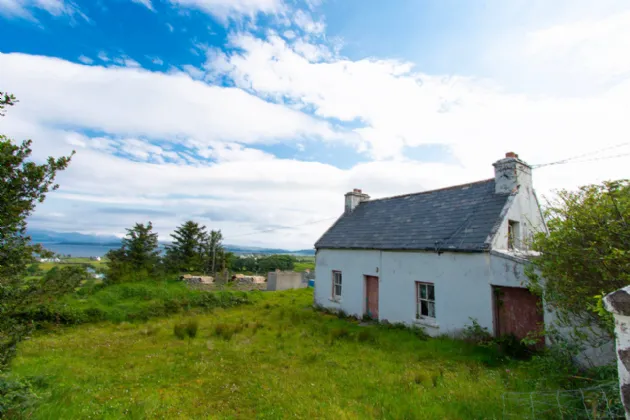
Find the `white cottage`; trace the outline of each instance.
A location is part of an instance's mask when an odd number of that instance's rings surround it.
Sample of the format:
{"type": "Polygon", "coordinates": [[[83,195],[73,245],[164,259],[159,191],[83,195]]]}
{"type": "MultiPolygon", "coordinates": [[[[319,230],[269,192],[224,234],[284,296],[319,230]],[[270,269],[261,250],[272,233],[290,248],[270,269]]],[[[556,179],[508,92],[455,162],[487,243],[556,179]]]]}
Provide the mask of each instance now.
{"type": "Polygon", "coordinates": [[[505,157],[493,164],[495,176],[491,179],[430,191],[372,200],[368,195],[357,189],[345,195],[345,212],[315,244],[316,256],[315,304],[335,310],[342,310],[348,314],[421,326],[430,334],[455,333],[471,323],[471,317],[497,335],[511,333],[521,338],[544,322],[538,299],[525,288],[526,279],[524,272],[527,240],[533,232],[546,229],[538,201],[532,186],[531,166],[520,160],[515,153],[507,153],[505,157]]]}

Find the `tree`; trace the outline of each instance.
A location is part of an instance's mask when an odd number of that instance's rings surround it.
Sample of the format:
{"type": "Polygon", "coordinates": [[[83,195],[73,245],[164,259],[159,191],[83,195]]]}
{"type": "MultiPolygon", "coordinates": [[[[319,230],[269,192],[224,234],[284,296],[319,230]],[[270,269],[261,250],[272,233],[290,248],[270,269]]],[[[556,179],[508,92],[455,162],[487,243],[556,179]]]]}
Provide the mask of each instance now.
{"type": "MultiPolygon", "coordinates": [[[[23,278],[27,265],[33,262],[33,253],[46,254],[42,247],[31,243],[31,239],[26,235],[27,219],[37,204],[43,202],[48,192],[58,188],[54,181],[58,171],[66,169],[72,157],[50,158],[45,163],[40,164],[30,161],[32,141],[27,140],[18,145],[4,135],[0,135],[0,365],[8,360],[17,342],[28,330],[25,326],[16,324],[12,315],[16,309],[25,304],[36,295],[37,288],[30,284],[24,282],[23,278]]],[[[15,97],[5,92],[0,92],[0,116],[4,115],[6,108],[16,103],[15,97]]],[[[49,293],[56,293],[53,287],[49,293]]]]}
{"type": "Polygon", "coordinates": [[[223,238],[221,231],[211,230],[209,234],[206,238],[205,245],[205,261],[204,265],[206,273],[210,273],[215,275],[217,268],[221,266],[221,255],[223,252],[222,240],[223,238]]]}
{"type": "Polygon", "coordinates": [[[271,255],[266,257],[265,257],[258,260],[258,268],[262,273],[274,271],[277,269],[284,271],[291,270],[294,268],[294,264],[295,258],[289,255],[271,255]]]}
{"type": "Polygon", "coordinates": [[[604,340],[612,338],[614,334],[611,318],[597,310],[596,298],[630,284],[630,181],[622,180],[581,187],[576,191],[560,191],[556,200],[550,203],[545,212],[549,234],[542,232],[535,235],[532,248],[542,254],[533,260],[533,269],[529,274],[532,289],[542,294],[547,305],[554,309],[561,322],[578,327],[598,326],[595,332],[602,331],[604,340]]]}
{"type": "Polygon", "coordinates": [[[144,279],[150,276],[156,276],[160,268],[160,256],[158,240],[158,234],[153,232],[151,221],[146,224],[136,223],[133,228],[127,229],[127,235],[123,238],[121,248],[108,251],[106,256],[110,261],[108,275],[108,281],[113,282],[121,282],[140,279],[144,279]]]}
{"type": "Polygon", "coordinates": [[[207,235],[205,226],[201,226],[197,223],[192,221],[187,221],[176,229],[172,235],[173,241],[171,246],[167,247],[166,258],[167,265],[170,271],[177,272],[190,272],[203,271],[204,245],[207,235]]]}

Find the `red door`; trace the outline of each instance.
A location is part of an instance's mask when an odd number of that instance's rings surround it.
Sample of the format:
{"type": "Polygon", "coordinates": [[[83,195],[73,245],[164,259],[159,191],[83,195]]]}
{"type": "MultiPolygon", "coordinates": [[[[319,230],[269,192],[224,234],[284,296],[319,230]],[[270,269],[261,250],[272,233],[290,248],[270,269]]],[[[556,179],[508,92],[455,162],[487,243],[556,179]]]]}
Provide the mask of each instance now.
{"type": "MultiPolygon", "coordinates": [[[[540,297],[534,295],[528,290],[524,288],[504,287],[494,287],[495,317],[495,331],[497,336],[512,334],[520,340],[526,337],[529,332],[538,331],[542,328],[544,321],[540,297]]],[[[539,344],[544,344],[543,338],[539,344]]]]}
{"type": "Polygon", "coordinates": [[[366,312],[367,316],[373,319],[378,319],[378,309],[379,287],[379,281],[378,277],[370,276],[365,276],[366,285],[365,289],[366,299],[366,312]]]}

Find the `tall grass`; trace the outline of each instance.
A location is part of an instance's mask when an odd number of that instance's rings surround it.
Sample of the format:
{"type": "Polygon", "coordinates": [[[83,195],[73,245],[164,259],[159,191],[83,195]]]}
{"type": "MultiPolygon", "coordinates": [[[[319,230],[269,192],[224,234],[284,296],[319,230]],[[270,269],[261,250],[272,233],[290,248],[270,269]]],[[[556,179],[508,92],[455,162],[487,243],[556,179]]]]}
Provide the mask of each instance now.
{"type": "MultiPolygon", "coordinates": [[[[303,290],[246,295],[255,303],[225,309],[218,307],[211,313],[194,315],[198,326],[194,340],[182,341],[173,331],[184,337],[182,328],[191,318],[185,314],[151,320],[147,323],[105,323],[67,328],[60,334],[44,334],[21,344],[13,366],[15,378],[43,378],[36,390],[41,399],[37,406],[27,409],[23,414],[33,419],[64,418],[213,418],[426,419],[500,418],[502,413],[501,395],[509,391],[556,390],[560,385],[549,369],[558,369],[535,360],[527,362],[499,358],[493,349],[447,338],[426,339],[412,330],[387,326],[362,326],[356,321],[318,312],[312,309],[312,290],[303,290]]],[[[164,284],[161,290],[143,292],[141,286],[123,287],[107,293],[96,293],[87,299],[92,305],[123,310],[110,299],[112,293],[133,303],[191,299],[186,292],[171,290],[172,285],[164,284]]]]}
{"type": "Polygon", "coordinates": [[[258,294],[232,291],[211,292],[191,289],[181,282],[169,281],[150,281],[152,282],[126,283],[102,287],[97,286],[92,290],[83,289],[73,294],[67,295],[56,301],[48,303],[42,303],[26,307],[16,315],[44,325],[48,323],[61,324],[78,324],[102,321],[122,322],[127,321],[145,321],[153,317],[169,315],[196,308],[206,310],[220,307],[227,308],[252,301],[257,298],[258,294]]]}

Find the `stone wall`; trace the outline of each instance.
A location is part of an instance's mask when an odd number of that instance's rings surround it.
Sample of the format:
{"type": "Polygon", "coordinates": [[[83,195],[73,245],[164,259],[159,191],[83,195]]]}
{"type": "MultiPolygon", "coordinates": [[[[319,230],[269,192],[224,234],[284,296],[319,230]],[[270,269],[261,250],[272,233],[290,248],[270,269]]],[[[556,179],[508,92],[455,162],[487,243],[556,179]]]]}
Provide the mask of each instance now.
{"type": "Polygon", "coordinates": [[[303,273],[297,272],[287,272],[278,271],[274,272],[269,272],[267,280],[267,291],[275,291],[293,289],[303,288],[308,285],[303,280],[303,273]]]}
{"type": "Polygon", "coordinates": [[[630,285],[626,287],[610,294],[605,297],[604,302],[607,310],[614,314],[615,322],[616,345],[617,355],[617,363],[619,378],[620,392],[626,415],[626,419],[630,419],[630,285]]]}

